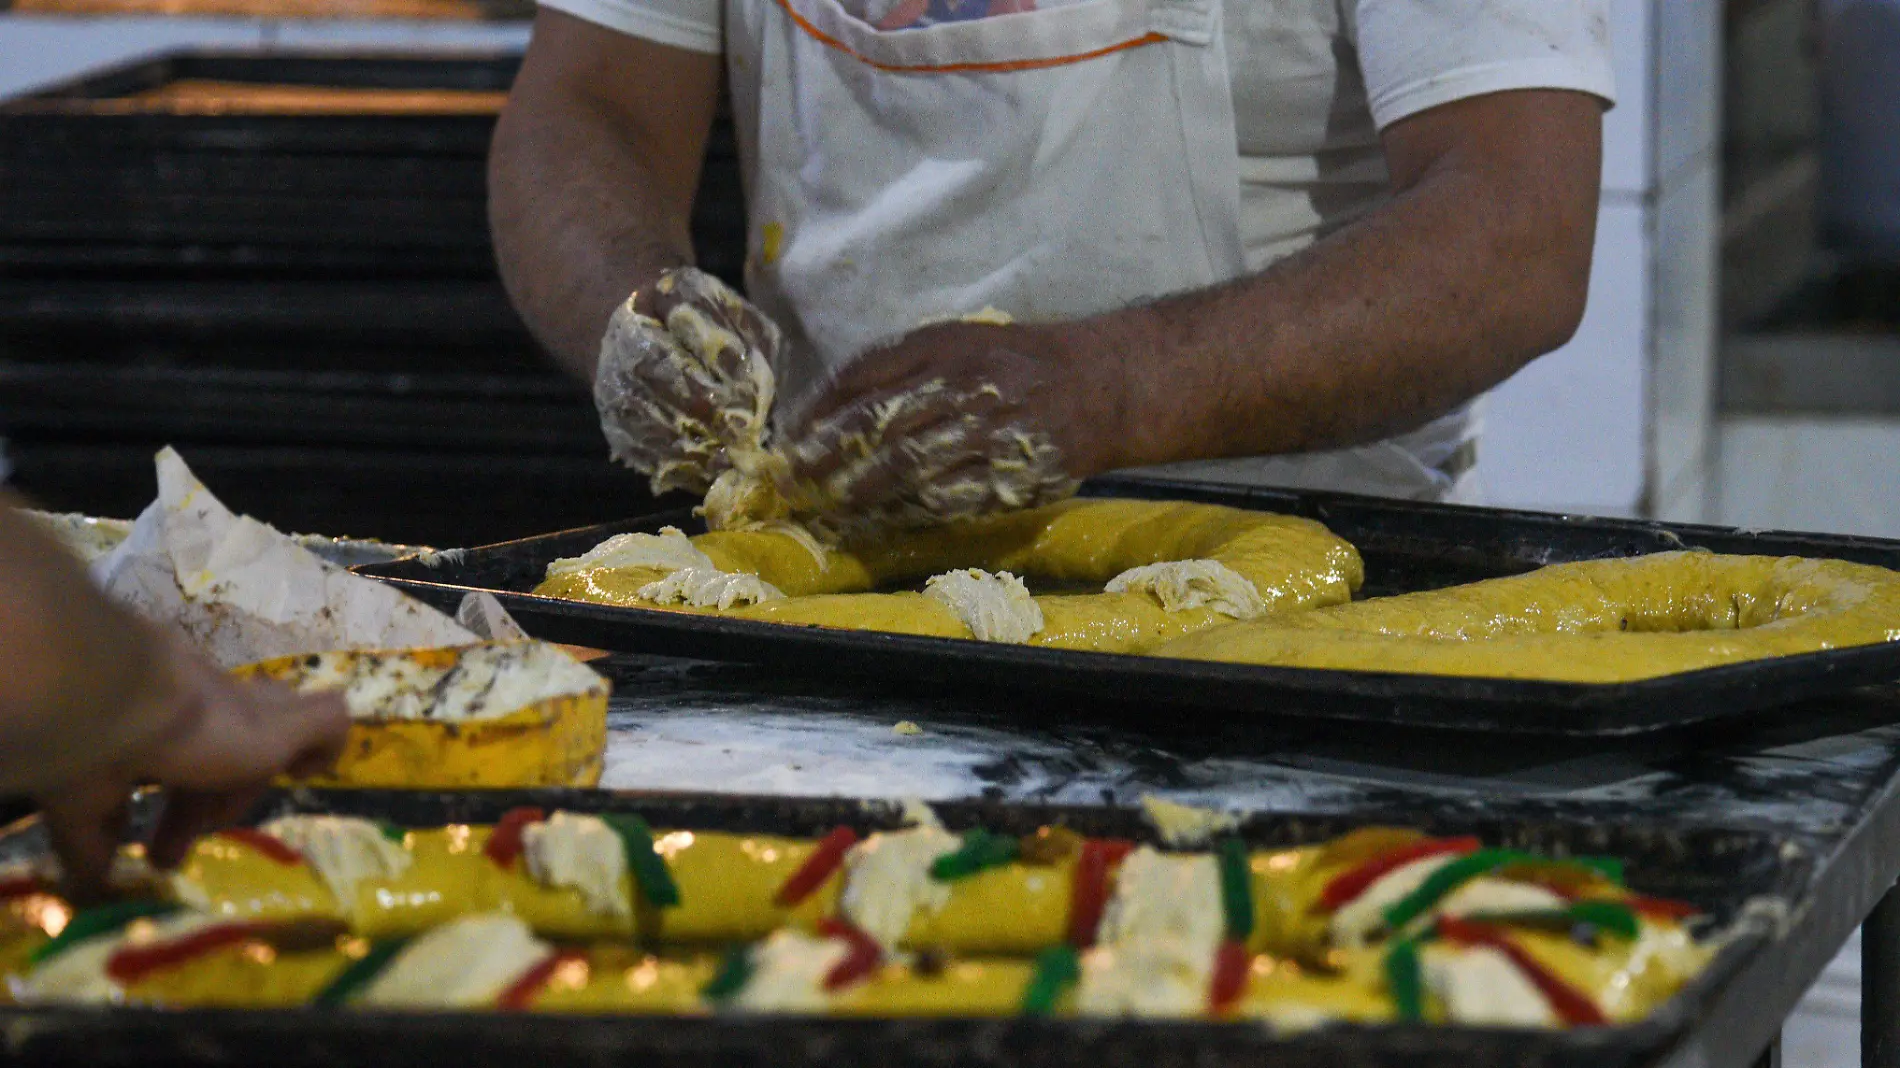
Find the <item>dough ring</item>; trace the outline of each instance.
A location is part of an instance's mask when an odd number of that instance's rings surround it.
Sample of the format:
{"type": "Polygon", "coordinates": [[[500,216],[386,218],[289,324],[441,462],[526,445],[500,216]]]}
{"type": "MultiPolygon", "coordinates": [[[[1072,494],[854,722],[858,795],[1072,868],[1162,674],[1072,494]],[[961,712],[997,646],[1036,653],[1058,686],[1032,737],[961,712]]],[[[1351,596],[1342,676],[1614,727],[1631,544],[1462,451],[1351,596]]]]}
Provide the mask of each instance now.
{"type": "Polygon", "coordinates": [[[718,531],[695,536],[622,535],[580,558],[555,562],[536,594],[636,607],[706,612],[734,618],[946,637],[977,636],[945,598],[921,592],[873,593],[967,568],[1010,573],[1038,586],[1102,591],[1111,582],[1122,592],[1046,593],[1032,599],[1042,618],[1028,645],[1129,653],[1240,617],[1347,602],[1364,574],[1357,550],[1314,520],[1196,503],[1090,498],[900,534],[876,545],[826,553],[822,561],[792,536],[770,531],[718,531]],[[775,594],[725,609],[653,604],[654,584],[688,566],[756,577],[775,594]],[[1162,568],[1125,578],[1131,570],[1192,561],[1195,567],[1162,568]]]}
{"type": "Polygon", "coordinates": [[[1440,590],[1383,598],[1293,616],[1219,627],[1169,642],[1153,650],[1154,655],[1203,660],[1328,669],[1600,683],[1631,681],[1734,663],[1900,639],[1900,572],[1845,561],[1675,551],[1639,557],[1557,564],[1526,574],[1440,590]]]}

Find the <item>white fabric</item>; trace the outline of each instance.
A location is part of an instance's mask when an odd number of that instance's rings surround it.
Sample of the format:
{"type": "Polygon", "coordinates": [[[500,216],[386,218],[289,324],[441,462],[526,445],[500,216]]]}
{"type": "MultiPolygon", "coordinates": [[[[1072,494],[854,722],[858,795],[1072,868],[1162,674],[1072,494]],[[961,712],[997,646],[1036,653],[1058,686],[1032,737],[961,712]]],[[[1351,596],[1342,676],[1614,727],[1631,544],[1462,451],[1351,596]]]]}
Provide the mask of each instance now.
{"type": "MultiPolygon", "coordinates": [[[[808,27],[801,30],[775,0],[542,0],[547,6],[667,45],[726,53],[752,217],[749,293],[828,367],[930,319],[952,318],[991,304],[1024,322],[1077,317],[1261,269],[1380,204],[1390,194],[1378,130],[1415,113],[1464,97],[1508,89],[1554,87],[1612,97],[1605,0],[1102,0],[893,32],[876,31],[835,0],[786,0],[808,27]],[[1112,47],[1145,29],[1168,40],[1062,66],[1005,73],[894,73],[878,68],[1030,61],[1112,47]]],[[[1169,466],[1178,477],[1327,488],[1411,497],[1473,499],[1476,479],[1445,462],[1475,435],[1475,412],[1460,411],[1392,441],[1337,453],[1169,466]]],[[[792,406],[824,367],[791,367],[782,372],[792,406]]]]}

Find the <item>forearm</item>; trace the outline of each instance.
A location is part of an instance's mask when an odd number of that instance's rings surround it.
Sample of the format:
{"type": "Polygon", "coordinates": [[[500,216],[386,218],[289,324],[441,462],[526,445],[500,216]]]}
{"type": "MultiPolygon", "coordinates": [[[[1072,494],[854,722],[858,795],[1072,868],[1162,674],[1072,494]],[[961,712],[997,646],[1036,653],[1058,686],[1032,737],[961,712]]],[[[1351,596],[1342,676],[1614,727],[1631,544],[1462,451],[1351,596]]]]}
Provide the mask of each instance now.
{"type": "Polygon", "coordinates": [[[568,112],[546,121],[503,120],[497,129],[490,167],[490,217],[501,275],[512,301],[539,342],[572,374],[591,380],[601,336],[615,307],[662,270],[691,262],[692,254],[684,214],[669,211],[653,193],[651,178],[630,146],[615,140],[606,126],[568,112]]]}
{"type": "Polygon", "coordinates": [[[616,307],[666,269],[692,263],[689,217],[715,96],[718,58],[660,48],[546,10],[536,21],[535,40],[498,124],[489,158],[489,216],[500,272],[508,293],[536,338],[569,371],[590,382],[603,332],[616,307]]]}
{"type": "Polygon", "coordinates": [[[51,786],[82,766],[107,763],[173,726],[150,721],[155,704],[149,691],[166,677],[150,630],[110,603],[91,586],[79,563],[13,508],[19,501],[0,492],[0,587],[8,591],[0,600],[0,792],[31,792],[51,786]]]}
{"type": "Polygon", "coordinates": [[[1426,175],[1382,208],[1257,276],[1074,325],[1093,349],[1124,353],[1129,398],[1168,397],[1170,403],[1128,412],[1117,424],[1131,430],[1098,466],[1126,466],[1184,459],[1307,451],[1366,442],[1419,425],[1496,384],[1571,336],[1583,311],[1594,231],[1596,161],[1593,149],[1574,165],[1587,173],[1588,185],[1527,183],[1508,169],[1450,166],[1426,175]]]}

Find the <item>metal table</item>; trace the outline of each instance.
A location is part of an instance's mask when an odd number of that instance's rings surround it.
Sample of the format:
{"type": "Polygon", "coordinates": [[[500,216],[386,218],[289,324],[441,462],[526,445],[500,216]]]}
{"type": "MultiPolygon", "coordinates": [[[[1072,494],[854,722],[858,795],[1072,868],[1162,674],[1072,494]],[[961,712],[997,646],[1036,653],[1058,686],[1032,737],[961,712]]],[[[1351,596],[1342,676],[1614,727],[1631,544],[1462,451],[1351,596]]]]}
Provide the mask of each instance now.
{"type": "Polygon", "coordinates": [[[1900,1018],[1867,1007],[1900,1005],[1900,895],[1890,892],[1900,874],[1900,687],[1862,692],[1715,727],[1604,743],[1322,725],[1294,720],[1202,728],[1170,718],[1148,733],[1090,725],[1085,710],[1031,698],[983,703],[784,674],[776,669],[619,655],[595,664],[615,679],[605,787],[777,793],[1132,804],[1145,794],[1219,807],[1329,815],[1398,802],[1442,813],[1772,831],[1801,843],[1816,856],[1814,905],[1787,920],[1795,967],[1743,994],[1761,1007],[1755,1027],[1696,1036],[1657,1062],[1683,1068],[1778,1065],[1779,1026],[1823,968],[1863,920],[1863,1066],[1900,1068],[1900,1018]]]}

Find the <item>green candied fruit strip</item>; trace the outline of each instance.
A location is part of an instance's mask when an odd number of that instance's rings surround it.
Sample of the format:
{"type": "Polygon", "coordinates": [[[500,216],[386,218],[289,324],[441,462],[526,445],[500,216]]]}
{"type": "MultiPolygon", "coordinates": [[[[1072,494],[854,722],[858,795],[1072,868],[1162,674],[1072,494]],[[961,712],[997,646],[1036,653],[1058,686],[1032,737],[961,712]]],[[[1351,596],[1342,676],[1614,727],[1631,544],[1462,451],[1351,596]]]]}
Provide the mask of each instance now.
{"type": "Polygon", "coordinates": [[[1016,860],[1020,854],[1020,842],[1014,837],[994,835],[979,828],[966,833],[958,849],[934,859],[929,870],[930,877],[939,881],[953,881],[975,875],[985,870],[1006,865],[1016,860]]]}
{"type": "Polygon", "coordinates": [[[1249,857],[1244,843],[1236,838],[1226,838],[1217,847],[1216,857],[1219,868],[1221,894],[1227,939],[1244,943],[1251,937],[1255,924],[1252,895],[1249,857]]]}
{"type": "Polygon", "coordinates": [[[1551,867],[1582,868],[1620,882],[1621,865],[1600,857],[1553,859],[1508,849],[1482,849],[1458,858],[1432,872],[1413,892],[1387,908],[1384,914],[1385,928],[1395,932],[1429,911],[1452,892],[1473,879],[1510,865],[1531,864],[1551,867]]]}
{"type": "Polygon", "coordinates": [[[409,939],[391,939],[374,943],[363,957],[351,963],[312,999],[315,1006],[337,1007],[345,1004],[360,990],[374,980],[407,945],[409,939]]]}
{"type": "Polygon", "coordinates": [[[1080,959],[1074,947],[1064,944],[1046,949],[1037,957],[1033,974],[1024,991],[1021,1006],[1022,1014],[1030,1016],[1046,1016],[1052,1013],[1058,1000],[1066,990],[1080,980],[1080,959]]]}
{"type": "Polygon", "coordinates": [[[1413,939],[1399,939],[1391,945],[1383,962],[1388,988],[1393,1000],[1398,1018],[1408,1022],[1420,1022],[1424,1017],[1424,987],[1418,942],[1413,939]]]}
{"type": "Polygon", "coordinates": [[[726,1001],[737,995],[750,980],[754,970],[749,947],[740,946],[730,950],[725,956],[718,970],[700,991],[703,999],[716,1004],[726,1001]]]}
{"type": "Polygon", "coordinates": [[[600,817],[621,839],[630,869],[641,894],[648,903],[659,908],[677,907],[681,901],[680,892],[664,860],[657,851],[650,827],[639,816],[630,814],[615,814],[600,817]]]}
{"type": "Polygon", "coordinates": [[[119,902],[77,912],[59,934],[35,949],[29,956],[30,963],[39,964],[85,941],[117,931],[137,919],[161,917],[180,911],[180,906],[170,902],[146,900],[119,902]]]}

